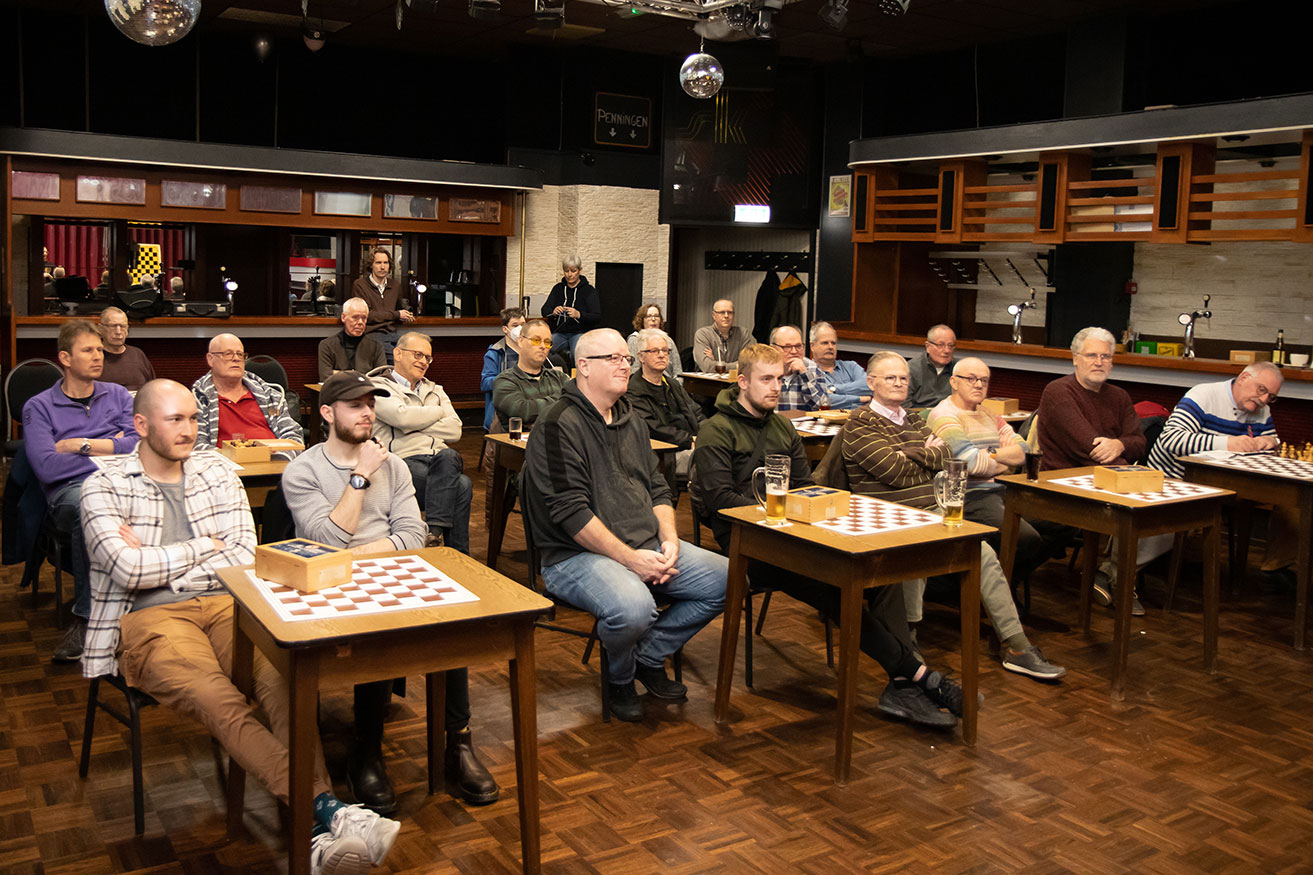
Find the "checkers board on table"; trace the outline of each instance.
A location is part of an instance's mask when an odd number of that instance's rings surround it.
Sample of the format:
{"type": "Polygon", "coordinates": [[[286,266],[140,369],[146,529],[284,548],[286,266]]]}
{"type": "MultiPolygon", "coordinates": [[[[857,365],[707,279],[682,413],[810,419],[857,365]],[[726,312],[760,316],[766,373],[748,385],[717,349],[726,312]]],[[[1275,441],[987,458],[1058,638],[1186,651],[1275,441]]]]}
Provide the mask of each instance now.
{"type": "Polygon", "coordinates": [[[1280,476],[1305,479],[1313,479],[1313,462],[1267,454],[1256,454],[1254,455],[1235,455],[1225,459],[1218,460],[1221,464],[1245,470],[1280,476]]]}
{"type": "Polygon", "coordinates": [[[944,522],[939,514],[861,495],[850,495],[849,514],[843,517],[811,523],[816,526],[828,529],[842,534],[857,535],[877,534],[935,524],[944,522]]]}
{"type": "Polygon", "coordinates": [[[842,428],[842,424],[804,417],[793,421],[796,430],[802,434],[817,436],[832,436],[838,433],[842,428]]]}
{"type": "Polygon", "coordinates": [[[359,560],[352,563],[352,581],[347,584],[306,593],[259,578],[250,570],[247,575],[284,621],[292,621],[350,617],[476,601],[478,597],[423,559],[411,555],[359,560]]]}
{"type": "Polygon", "coordinates": [[[1088,491],[1097,495],[1113,496],[1148,503],[1155,503],[1213,495],[1225,491],[1212,487],[1165,477],[1162,492],[1146,493],[1142,492],[1118,493],[1098,488],[1094,484],[1092,474],[1072,477],[1051,479],[1046,482],[1052,485],[1062,485],[1088,491]]]}

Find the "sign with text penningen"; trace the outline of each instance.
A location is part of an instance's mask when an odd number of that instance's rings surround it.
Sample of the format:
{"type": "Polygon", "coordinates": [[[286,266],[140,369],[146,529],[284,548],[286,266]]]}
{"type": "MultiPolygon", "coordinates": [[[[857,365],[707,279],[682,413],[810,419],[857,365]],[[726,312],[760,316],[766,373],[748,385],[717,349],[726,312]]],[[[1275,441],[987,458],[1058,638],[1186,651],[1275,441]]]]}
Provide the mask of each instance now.
{"type": "Polygon", "coordinates": [[[602,92],[595,92],[594,141],[597,145],[618,146],[646,149],[651,146],[651,131],[652,107],[650,98],[602,92]]]}

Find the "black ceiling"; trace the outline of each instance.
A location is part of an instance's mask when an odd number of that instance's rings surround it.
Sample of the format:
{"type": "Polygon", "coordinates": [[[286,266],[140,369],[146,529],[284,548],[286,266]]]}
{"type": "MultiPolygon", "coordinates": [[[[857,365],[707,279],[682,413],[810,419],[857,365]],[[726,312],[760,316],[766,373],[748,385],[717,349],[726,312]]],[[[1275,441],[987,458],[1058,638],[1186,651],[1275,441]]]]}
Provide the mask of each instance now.
{"type": "MultiPolygon", "coordinates": [[[[790,4],[777,16],[779,51],[786,56],[831,60],[852,56],[899,57],[937,53],[967,46],[1063,32],[1082,19],[1118,13],[1149,15],[1185,12],[1218,3],[1198,0],[913,0],[906,15],[894,18],[880,12],[874,0],[850,0],[847,28],[841,33],[829,29],[816,15],[825,0],[802,0],[790,4]]],[[[468,16],[468,0],[403,0],[401,30],[396,23],[397,0],[309,0],[310,21],[326,20],[329,30],[344,25],[329,37],[329,48],[335,43],[413,51],[433,50],[446,55],[503,55],[515,45],[588,46],[656,54],[676,54],[694,50],[698,39],[687,21],[651,14],[633,15],[581,0],[566,0],[566,23],[603,31],[571,40],[561,33],[534,34],[533,0],[503,0],[499,19],[481,22],[468,16]]],[[[294,35],[301,15],[301,0],[203,0],[200,28],[263,31],[276,35],[294,35]]],[[[103,0],[73,0],[67,4],[90,15],[104,15],[103,0]]],[[[17,5],[50,5],[32,0],[17,0],[17,5]]]]}

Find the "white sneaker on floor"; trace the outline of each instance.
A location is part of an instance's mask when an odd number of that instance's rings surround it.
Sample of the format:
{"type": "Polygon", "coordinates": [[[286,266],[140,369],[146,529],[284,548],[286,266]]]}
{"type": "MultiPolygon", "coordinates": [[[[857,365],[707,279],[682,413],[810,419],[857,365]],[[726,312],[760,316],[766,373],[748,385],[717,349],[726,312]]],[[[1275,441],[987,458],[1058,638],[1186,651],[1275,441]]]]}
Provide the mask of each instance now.
{"type": "Polygon", "coordinates": [[[401,826],[398,821],[383,817],[372,811],[357,804],[343,807],[334,814],[331,826],[333,836],[357,836],[364,841],[368,849],[368,856],[373,865],[381,864],[390,850],[399,832],[401,826]]]}
{"type": "Polygon", "coordinates": [[[369,852],[365,840],[358,835],[338,835],[326,832],[313,837],[311,846],[310,867],[312,875],[364,875],[371,867],[369,852]]]}

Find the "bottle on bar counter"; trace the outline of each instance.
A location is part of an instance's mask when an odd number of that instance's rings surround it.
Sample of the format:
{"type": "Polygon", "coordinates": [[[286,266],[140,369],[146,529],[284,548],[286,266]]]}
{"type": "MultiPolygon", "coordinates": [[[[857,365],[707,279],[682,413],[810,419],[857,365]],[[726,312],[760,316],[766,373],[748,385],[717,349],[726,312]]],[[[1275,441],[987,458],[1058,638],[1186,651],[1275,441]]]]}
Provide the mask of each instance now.
{"type": "Polygon", "coordinates": [[[1277,338],[1272,353],[1271,358],[1272,362],[1278,365],[1283,365],[1285,356],[1284,351],[1284,333],[1283,329],[1279,329],[1277,333],[1277,338]]]}

